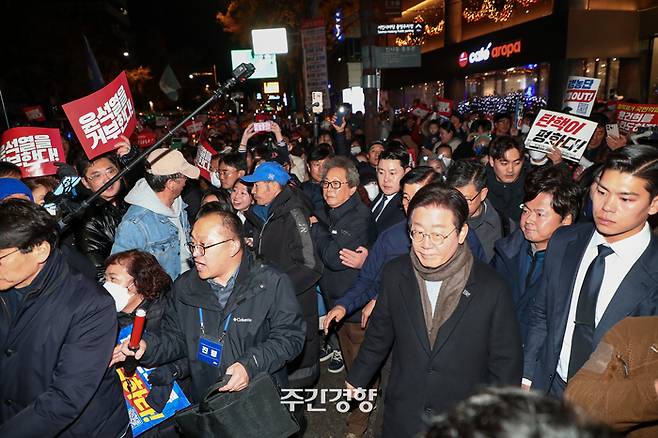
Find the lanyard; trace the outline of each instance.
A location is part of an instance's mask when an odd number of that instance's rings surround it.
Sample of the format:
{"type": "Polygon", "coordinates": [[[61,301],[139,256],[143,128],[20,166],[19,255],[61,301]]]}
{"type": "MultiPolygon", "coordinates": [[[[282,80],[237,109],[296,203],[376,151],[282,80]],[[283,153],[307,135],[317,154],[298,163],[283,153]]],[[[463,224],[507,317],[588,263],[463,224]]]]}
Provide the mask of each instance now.
{"type": "MultiPolygon", "coordinates": [[[[228,329],[231,320],[232,312],[226,317],[225,324],[224,323],[223,333],[219,336],[220,341],[222,340],[228,329]]],[[[206,335],[205,330],[203,315],[203,311],[202,308],[199,308],[199,317],[201,333],[205,336],[206,335]]]]}

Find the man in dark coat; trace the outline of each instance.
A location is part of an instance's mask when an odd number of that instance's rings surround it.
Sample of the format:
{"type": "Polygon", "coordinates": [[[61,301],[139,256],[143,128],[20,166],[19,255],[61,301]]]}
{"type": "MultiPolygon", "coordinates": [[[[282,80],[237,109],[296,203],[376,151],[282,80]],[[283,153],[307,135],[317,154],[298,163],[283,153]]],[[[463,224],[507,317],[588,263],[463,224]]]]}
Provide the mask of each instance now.
{"type": "Polygon", "coordinates": [[[500,136],[491,142],[489,148],[489,166],[487,166],[487,177],[488,197],[494,208],[500,212],[503,216],[512,220],[516,223],[520,221],[525,175],[529,165],[525,162],[523,145],[517,142],[514,138],[507,136],[500,136]]]}
{"type": "Polygon", "coordinates": [[[125,402],[118,377],[113,367],[107,368],[118,335],[114,300],[94,281],[72,271],[59,250],[55,248],[57,225],[53,217],[42,207],[24,200],[10,200],[0,204],[0,343],[3,353],[0,357],[0,437],[85,436],[121,437],[128,431],[129,425],[125,402]]]}
{"type": "MultiPolygon", "coordinates": [[[[320,283],[322,293],[328,298],[329,304],[333,308],[337,299],[341,298],[358,276],[359,270],[344,265],[341,260],[341,250],[345,248],[355,250],[359,247],[369,248],[376,238],[376,228],[370,209],[363,204],[357,191],[359,183],[359,175],[356,167],[350,159],[341,156],[330,159],[325,164],[321,183],[324,197],[327,207],[326,214],[318,215],[319,222],[313,225],[312,233],[317,251],[325,267],[320,283]]],[[[360,326],[361,313],[357,312],[338,328],[338,335],[343,358],[349,370],[354,360],[364,337],[365,330],[360,326]]],[[[356,409],[348,417],[348,432],[360,436],[366,432],[369,414],[356,409]]]]}
{"type": "Polygon", "coordinates": [[[581,195],[579,188],[575,183],[564,177],[559,169],[555,167],[537,168],[529,174],[525,184],[526,190],[519,229],[506,238],[498,240],[495,245],[495,254],[492,265],[507,282],[510,287],[523,341],[526,341],[531,319],[530,310],[536,298],[542,272],[546,248],[553,234],[559,227],[570,225],[578,215],[581,195]]]}
{"type": "Polygon", "coordinates": [[[290,388],[310,387],[319,376],[319,362],[320,340],[318,329],[318,318],[317,297],[315,286],[321,276],[323,267],[315,251],[310,230],[310,220],[311,212],[301,193],[296,192],[286,185],[290,177],[282,166],[273,162],[266,162],[258,166],[253,174],[241,178],[245,182],[253,185],[252,194],[256,203],[246,213],[247,220],[255,227],[253,246],[255,253],[289,276],[294,288],[307,326],[306,343],[302,355],[289,365],[290,388]]]}
{"type": "Polygon", "coordinates": [[[423,416],[440,413],[472,394],[483,385],[518,385],[521,379],[522,367],[522,354],[520,337],[509,290],[502,279],[487,265],[474,259],[466,244],[468,208],[465,199],[458,191],[438,184],[432,184],[421,189],[413,198],[408,208],[412,251],[390,262],[384,269],[379,296],[357,359],[347,378],[347,389],[366,388],[391,349],[392,370],[384,402],[384,437],[412,437],[423,430],[423,416]]]}
{"type": "Polygon", "coordinates": [[[648,222],[649,217],[658,213],[658,150],[653,146],[633,145],[624,147],[610,154],[591,189],[594,222],[559,228],[553,235],[547,248],[542,279],[534,306],[524,354],[524,385],[557,397],[562,397],[566,384],[578,371],[589,357],[606,332],[626,316],[658,316],[658,238],[651,232],[648,222]]]}
{"type": "Polygon", "coordinates": [[[290,280],[275,269],[254,258],[244,247],[242,239],[242,223],[234,213],[207,209],[201,211],[192,231],[190,247],[196,267],[180,276],[174,284],[170,306],[165,312],[159,334],[146,332],[136,355],[127,348],[127,342],[115,350],[113,362],[124,360],[126,355],[134,355],[148,366],[165,364],[181,358],[187,358],[192,386],[191,401],[200,402],[208,389],[227,373],[232,377],[220,391],[241,391],[258,373],[269,373],[281,387],[287,387],[286,364],[301,352],[304,342],[305,328],[290,280]],[[200,358],[200,347],[208,340],[223,338],[221,353],[214,364],[209,358],[200,358]]]}

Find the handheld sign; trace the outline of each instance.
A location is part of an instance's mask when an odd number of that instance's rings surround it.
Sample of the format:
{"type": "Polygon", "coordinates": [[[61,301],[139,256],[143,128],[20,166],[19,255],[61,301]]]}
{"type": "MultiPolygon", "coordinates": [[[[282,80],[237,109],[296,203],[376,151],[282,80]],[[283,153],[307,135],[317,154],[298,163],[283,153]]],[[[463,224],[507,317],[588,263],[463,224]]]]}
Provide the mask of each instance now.
{"type": "Polygon", "coordinates": [[[597,123],[578,117],[557,112],[541,110],[531,128],[526,139],[525,144],[527,149],[548,153],[554,148],[559,148],[563,158],[571,161],[578,162],[582,156],[596,128],[597,123]]]}

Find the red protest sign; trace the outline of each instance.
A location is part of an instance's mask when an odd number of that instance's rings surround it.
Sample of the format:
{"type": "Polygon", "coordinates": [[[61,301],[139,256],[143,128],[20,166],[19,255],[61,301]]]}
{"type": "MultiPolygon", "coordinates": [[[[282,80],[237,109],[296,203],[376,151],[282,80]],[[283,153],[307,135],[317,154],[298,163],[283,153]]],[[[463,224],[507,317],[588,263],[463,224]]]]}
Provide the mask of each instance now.
{"type": "Polygon", "coordinates": [[[198,120],[191,120],[187,122],[186,122],[184,126],[188,133],[192,135],[199,134],[202,130],[204,126],[203,122],[202,122],[198,120]]]}
{"type": "Polygon", "coordinates": [[[197,154],[195,160],[195,165],[200,169],[202,177],[209,181],[211,180],[210,173],[210,165],[213,154],[214,155],[218,152],[206,141],[202,138],[197,146],[197,154]]]}
{"type": "Polygon", "coordinates": [[[43,109],[39,104],[35,106],[23,107],[22,110],[26,116],[28,121],[32,121],[41,122],[46,121],[46,118],[43,109]]]}
{"type": "Polygon", "coordinates": [[[637,127],[653,126],[658,125],[658,104],[634,104],[619,102],[616,107],[616,113],[617,123],[619,127],[619,131],[624,134],[632,134],[636,131],[637,127]]]}
{"type": "Polygon", "coordinates": [[[437,105],[437,113],[442,116],[449,117],[451,116],[453,107],[453,101],[451,100],[438,97],[436,107],[437,105]]]}
{"type": "Polygon", "coordinates": [[[125,72],[122,72],[116,79],[100,90],[88,96],[63,105],[64,110],[88,158],[93,158],[113,150],[115,145],[119,140],[120,135],[130,136],[136,125],[136,119],[132,99],[125,72]]]}
{"type": "Polygon", "coordinates": [[[156,143],[157,139],[156,133],[147,128],[137,134],[136,139],[136,143],[139,148],[147,148],[151,146],[156,143]]]}
{"type": "Polygon", "coordinates": [[[36,177],[56,174],[57,168],[54,163],[65,161],[59,129],[30,127],[19,127],[6,130],[2,136],[0,150],[0,161],[6,161],[15,164],[21,168],[22,177],[36,177]]]}

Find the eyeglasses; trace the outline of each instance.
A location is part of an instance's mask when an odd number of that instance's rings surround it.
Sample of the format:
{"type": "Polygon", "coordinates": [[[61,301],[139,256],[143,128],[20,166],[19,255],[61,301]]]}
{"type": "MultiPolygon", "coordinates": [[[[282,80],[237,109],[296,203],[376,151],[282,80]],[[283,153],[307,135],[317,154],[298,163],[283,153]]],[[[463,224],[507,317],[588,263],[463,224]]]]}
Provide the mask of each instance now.
{"type": "Polygon", "coordinates": [[[198,251],[199,256],[204,256],[206,252],[207,249],[214,247],[232,240],[234,239],[228,239],[223,241],[208,245],[198,244],[193,243],[189,242],[187,245],[190,252],[193,256],[198,251]]]}
{"type": "Polygon", "coordinates": [[[111,167],[109,168],[108,168],[104,171],[98,171],[93,173],[86,178],[90,181],[95,181],[102,177],[102,176],[106,176],[110,178],[114,177],[118,172],[118,169],[115,167],[111,167]]]}
{"type": "Polygon", "coordinates": [[[481,190],[477,192],[478,193],[471,198],[469,198],[465,197],[468,203],[472,203],[477,197],[479,197],[483,189],[481,189],[481,190]]]}
{"type": "Polygon", "coordinates": [[[413,241],[417,243],[421,243],[425,238],[425,237],[429,237],[430,241],[434,244],[438,246],[442,244],[453,232],[457,230],[455,227],[451,232],[446,235],[443,235],[439,233],[427,233],[419,231],[414,230],[410,230],[410,236],[413,241]]]}
{"type": "Polygon", "coordinates": [[[323,189],[327,189],[329,187],[336,190],[340,189],[343,184],[348,184],[347,180],[343,182],[339,181],[331,181],[321,180],[320,183],[323,189]]]}
{"type": "Polygon", "coordinates": [[[19,249],[17,249],[13,251],[6,254],[2,256],[0,256],[0,261],[5,258],[21,250],[19,249]]]}

